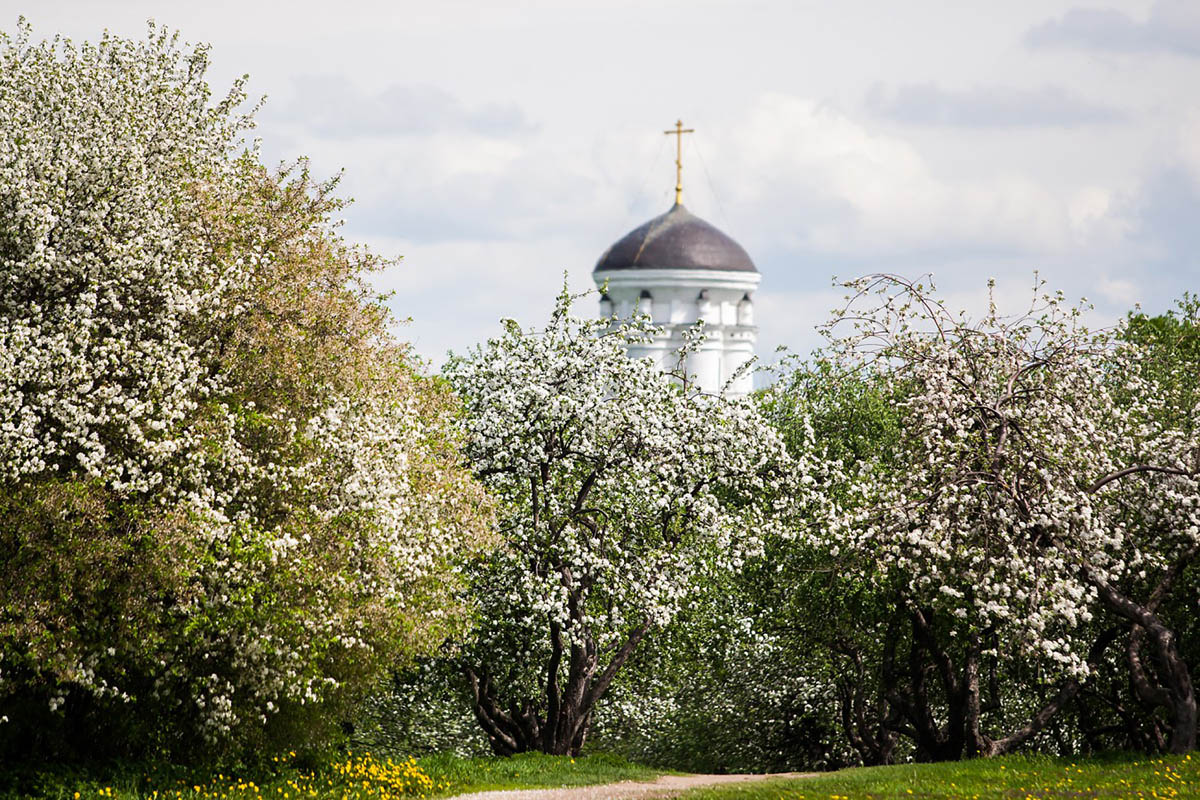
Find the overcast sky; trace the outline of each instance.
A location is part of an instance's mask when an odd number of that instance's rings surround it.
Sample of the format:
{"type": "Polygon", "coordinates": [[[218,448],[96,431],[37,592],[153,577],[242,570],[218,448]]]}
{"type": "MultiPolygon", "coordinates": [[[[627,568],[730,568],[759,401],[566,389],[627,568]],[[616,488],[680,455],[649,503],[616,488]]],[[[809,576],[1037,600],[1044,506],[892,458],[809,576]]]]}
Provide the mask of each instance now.
{"type": "Polygon", "coordinates": [[[404,261],[379,279],[419,352],[436,361],[489,336],[502,316],[534,324],[545,317],[565,271],[573,288],[589,287],[591,269],[608,244],[673,202],[673,150],[662,132],[679,118],[698,131],[685,140],[684,203],[743,244],[764,275],[758,295],[759,353],[768,357],[780,343],[804,352],[820,341],[813,330],[840,296],[830,281],[872,272],[931,273],[954,305],[976,307],[991,276],[1011,309],[1026,301],[1036,270],[1054,289],[1095,302],[1097,321],[1113,320],[1137,303],[1156,314],[1187,290],[1200,290],[1200,0],[1138,0],[1084,4],[1046,0],[781,1],[423,2],[48,0],[0,0],[6,30],[24,13],[38,35],[93,39],[103,30],[142,37],[148,17],[180,30],[184,40],[211,43],[215,92],[247,72],[252,94],[267,96],[257,131],[269,160],[308,155],[320,175],[345,170],[343,189],[356,201],[346,214],[346,236],[404,261]]]}

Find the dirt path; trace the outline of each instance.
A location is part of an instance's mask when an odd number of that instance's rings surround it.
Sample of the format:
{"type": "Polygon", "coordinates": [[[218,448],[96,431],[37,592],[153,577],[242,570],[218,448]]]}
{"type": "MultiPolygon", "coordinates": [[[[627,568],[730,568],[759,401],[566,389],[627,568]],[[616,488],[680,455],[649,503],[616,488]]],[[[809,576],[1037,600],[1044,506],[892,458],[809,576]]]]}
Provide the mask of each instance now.
{"type": "Polygon", "coordinates": [[[665,775],[651,782],[628,781],[617,783],[575,787],[488,791],[454,796],[453,800],[606,800],[624,798],[669,798],[691,789],[721,784],[755,781],[772,778],[799,778],[814,777],[817,773],[774,773],[776,774],[688,775],[665,775]]]}

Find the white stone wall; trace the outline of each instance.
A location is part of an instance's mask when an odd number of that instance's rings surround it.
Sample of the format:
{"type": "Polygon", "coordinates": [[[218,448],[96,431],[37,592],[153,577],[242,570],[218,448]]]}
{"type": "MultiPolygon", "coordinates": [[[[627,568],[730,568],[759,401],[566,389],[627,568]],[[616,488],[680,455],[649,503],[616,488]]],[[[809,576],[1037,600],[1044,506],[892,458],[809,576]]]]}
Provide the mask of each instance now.
{"type": "MultiPolygon", "coordinates": [[[[605,290],[611,302],[611,311],[602,300],[601,314],[628,317],[637,308],[650,313],[654,322],[666,329],[654,343],[630,349],[630,355],[636,357],[652,356],[662,368],[674,368],[677,358],[675,354],[682,343],[682,332],[703,318],[707,340],[688,360],[686,372],[704,392],[717,393],[739,367],[753,356],[757,335],[752,302],[744,299],[758,287],[761,277],[757,272],[667,269],[627,269],[592,273],[597,287],[605,290]],[[642,296],[645,291],[650,295],[648,302],[642,296]]],[[[752,377],[747,371],[729,390],[730,396],[742,396],[752,391],[752,377]]]]}

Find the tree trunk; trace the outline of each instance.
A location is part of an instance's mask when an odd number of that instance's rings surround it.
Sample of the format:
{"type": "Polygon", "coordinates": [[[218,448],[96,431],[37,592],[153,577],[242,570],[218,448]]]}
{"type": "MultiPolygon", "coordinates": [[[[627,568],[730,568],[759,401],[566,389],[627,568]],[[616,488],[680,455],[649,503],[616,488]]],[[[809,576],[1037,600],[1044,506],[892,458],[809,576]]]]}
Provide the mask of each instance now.
{"type": "Polygon", "coordinates": [[[1132,684],[1138,697],[1148,704],[1162,706],[1167,710],[1171,733],[1165,748],[1172,754],[1185,754],[1197,748],[1198,713],[1197,701],[1188,666],[1178,652],[1173,632],[1161,624],[1153,624],[1149,627],[1136,625],[1131,631],[1127,659],[1132,684]],[[1148,635],[1153,646],[1158,681],[1151,681],[1140,660],[1141,644],[1148,635]]]}
{"type": "Polygon", "coordinates": [[[910,657],[910,670],[914,683],[914,695],[920,720],[918,731],[925,731],[924,742],[921,746],[930,761],[954,761],[962,758],[967,744],[966,725],[968,714],[966,706],[965,674],[960,682],[951,656],[937,641],[932,609],[916,608],[910,612],[913,642],[910,657]],[[946,714],[946,724],[938,726],[925,682],[926,675],[931,671],[936,673],[940,679],[946,714]],[[920,657],[922,649],[930,656],[928,663],[920,657]]]}
{"type": "MultiPolygon", "coordinates": [[[[982,642],[980,635],[968,636],[959,664],[938,641],[931,609],[917,609],[911,612],[912,640],[910,652],[909,685],[902,690],[889,681],[895,681],[893,657],[885,651],[884,666],[884,684],[888,700],[897,713],[886,725],[893,731],[911,738],[916,746],[918,760],[941,761],[980,756],[989,757],[1012,752],[1044,729],[1079,691],[1079,681],[1069,680],[1061,685],[1050,700],[1027,722],[998,740],[989,737],[982,726],[985,711],[997,709],[983,704],[980,665],[982,642]],[[944,725],[937,722],[926,682],[931,673],[939,676],[944,707],[944,725]]],[[[1100,637],[1089,655],[1089,661],[1096,662],[1115,638],[1119,629],[1112,629],[1100,637]]]]}
{"type": "Polygon", "coordinates": [[[1198,553],[1194,548],[1181,556],[1154,590],[1146,604],[1139,604],[1085,568],[1084,576],[1096,589],[1101,600],[1108,609],[1133,625],[1127,655],[1133,687],[1139,698],[1149,704],[1166,708],[1171,729],[1165,750],[1173,754],[1185,754],[1197,748],[1198,711],[1196,694],[1188,666],[1178,649],[1175,634],[1155,612],[1174,579],[1198,553]],[[1141,661],[1140,650],[1146,639],[1152,649],[1156,666],[1157,680],[1153,680],[1141,661]]]}
{"type": "Polygon", "coordinates": [[[598,654],[594,642],[589,638],[570,643],[566,679],[562,682],[560,672],[564,647],[562,631],[557,625],[551,625],[551,656],[540,701],[513,701],[506,710],[501,702],[498,688],[486,669],[468,665],[462,669],[471,691],[473,713],[484,731],[494,753],[503,757],[533,750],[552,755],[579,756],[588,734],[595,705],[650,629],[646,623],[633,630],[602,671],[598,674],[598,654]]]}
{"type": "Polygon", "coordinates": [[[867,674],[860,653],[847,647],[841,649],[842,654],[854,665],[854,672],[837,686],[843,732],[866,766],[888,765],[893,763],[897,734],[888,724],[888,715],[891,707],[885,698],[892,687],[886,684],[886,675],[881,683],[874,685],[867,674]],[[877,697],[868,713],[868,696],[874,690],[877,697]]]}
{"type": "Polygon", "coordinates": [[[488,738],[489,744],[496,755],[509,756],[530,750],[530,744],[522,727],[499,706],[495,684],[485,670],[476,671],[473,667],[464,667],[463,671],[471,691],[473,712],[488,738]]]}

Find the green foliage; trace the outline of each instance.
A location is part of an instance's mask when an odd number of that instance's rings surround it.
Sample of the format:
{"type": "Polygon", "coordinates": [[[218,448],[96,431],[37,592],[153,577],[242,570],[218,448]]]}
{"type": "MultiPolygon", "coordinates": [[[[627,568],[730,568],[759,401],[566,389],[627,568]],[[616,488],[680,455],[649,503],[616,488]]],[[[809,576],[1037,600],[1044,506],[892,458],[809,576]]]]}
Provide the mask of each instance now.
{"type": "Polygon", "coordinates": [[[488,742],[470,710],[469,700],[456,670],[443,660],[424,658],[412,666],[398,670],[360,705],[348,740],[355,750],[408,753],[421,757],[440,753],[463,758],[481,757],[490,753],[488,742]]]}
{"type": "Polygon", "coordinates": [[[884,456],[896,448],[900,437],[897,388],[872,371],[849,370],[824,357],[818,357],[811,363],[784,362],[777,369],[780,374],[775,384],[759,395],[763,413],[780,432],[791,451],[798,453],[805,447],[808,426],[828,457],[848,466],[867,458],[884,456]]]}
{"type": "MultiPolygon", "coordinates": [[[[184,52],[158,27],[142,43],[105,36],[98,45],[33,44],[25,24],[0,43],[0,413],[0,761],[158,757],[251,764],[263,753],[294,749],[315,760],[352,718],[351,742],[394,752],[478,751],[484,741],[464,711],[471,702],[496,751],[578,752],[586,740],[653,763],[703,770],[794,769],[1004,752],[1001,748],[1163,748],[1175,713],[1152,690],[1188,686],[1200,663],[1200,571],[1196,483],[1200,453],[1200,298],[1188,294],[1166,315],[1131,314],[1115,340],[1087,333],[1055,297],[1013,322],[992,312],[978,324],[951,316],[917,284],[883,275],[854,284],[884,299],[827,358],[796,366],[751,405],[690,395],[626,349],[653,335],[647,319],[624,326],[570,318],[566,291],[546,330],[508,333],[447,366],[447,380],[425,378],[366,277],[387,263],[342,241],[335,181],[313,181],[305,162],[270,173],[242,139],[241,84],[212,104],[203,46],[184,52]],[[1144,631],[1160,629],[1146,690],[1136,679],[1144,631]],[[500,497],[501,534],[496,538],[482,481],[500,497]],[[1059,687],[1080,693],[1068,711],[1051,698],[1059,687]],[[466,444],[476,476],[459,459],[466,444]]],[[[592,782],[647,773],[617,759],[464,760],[441,755],[428,768],[465,788],[592,782]]],[[[280,766],[266,781],[277,789],[325,776],[317,767],[280,766]]],[[[411,765],[378,766],[397,793],[426,787],[411,765]]],[[[1005,765],[942,772],[971,787],[1005,765]]],[[[159,779],[134,771],[122,778],[135,795],[159,779]]],[[[1029,775],[1062,766],[1012,761],[1029,775]]]]}
{"type": "MultiPolygon", "coordinates": [[[[1127,315],[1121,337],[1138,349],[1133,375],[1162,395],[1167,401],[1157,405],[1152,423],[1181,431],[1194,442],[1200,437],[1200,297],[1186,292],[1173,309],[1153,317],[1137,311],[1127,315]]],[[[1167,729],[1164,709],[1146,705],[1137,698],[1129,680],[1125,654],[1110,658],[1087,685],[1072,709],[1072,723],[1091,750],[1122,748],[1153,752],[1163,747],[1167,729]]],[[[1173,589],[1162,600],[1156,613],[1175,633],[1175,640],[1194,680],[1200,669],[1200,610],[1200,563],[1194,560],[1176,578],[1173,589]]],[[[1135,592],[1146,594],[1153,590],[1161,576],[1155,571],[1145,571],[1140,579],[1133,582],[1135,592]]],[[[1139,406],[1137,393],[1127,393],[1120,399],[1130,406],[1139,406]]],[[[1119,648],[1127,644],[1121,635],[1119,648]]],[[[1139,509],[1133,508],[1130,515],[1135,517],[1139,509]]]]}
{"type": "Polygon", "coordinates": [[[839,321],[854,332],[834,339],[833,361],[796,369],[768,393],[763,403],[798,460],[809,449],[819,450],[828,472],[814,477],[832,512],[826,518],[796,519],[801,534],[770,549],[752,586],[760,592],[758,605],[806,659],[798,668],[832,687],[837,701],[831,713],[865,763],[949,759],[1029,748],[1103,748],[1106,734],[1126,746],[1188,748],[1188,683],[1169,653],[1194,625],[1195,493],[1197,463],[1196,302],[1186,297],[1178,311],[1160,318],[1131,317],[1121,344],[1112,332],[1089,333],[1057,295],[1040,296],[1025,315],[1002,317],[993,308],[979,322],[949,312],[922,284],[887,275],[860,279],[839,321]],[[1134,622],[1130,653],[1137,652],[1137,624],[1157,625],[1127,611],[1148,597],[1175,633],[1157,639],[1155,679],[1171,688],[1156,694],[1139,686],[1137,700],[1112,689],[1132,673],[1115,653],[1134,622]],[[1081,687],[1088,711],[1069,718],[1063,708],[1081,687]],[[1151,731],[1140,732],[1151,694],[1160,708],[1151,731]],[[1101,589],[1103,603],[1090,602],[1081,575],[1101,589]]]}
{"type": "MultiPolygon", "coordinates": [[[[850,566],[848,553],[837,557],[794,538],[772,537],[765,542],[764,552],[736,573],[709,582],[669,630],[631,663],[629,679],[597,719],[596,744],[643,761],[701,772],[810,770],[836,768],[859,760],[840,730],[840,693],[868,682],[879,667],[881,644],[889,634],[887,588],[864,582],[850,566]]],[[[812,364],[787,363],[778,382],[758,398],[763,413],[796,457],[805,454],[815,438],[827,459],[850,468],[867,457],[885,458],[899,435],[895,399],[875,376],[842,370],[821,358],[812,364]]],[[[794,526],[816,524],[814,519],[796,520],[794,526]]]]}
{"type": "Polygon", "coordinates": [[[847,762],[830,714],[827,686],[813,676],[806,649],[792,647],[793,642],[772,626],[777,620],[759,606],[751,584],[760,565],[755,564],[742,576],[732,575],[704,586],[684,613],[630,664],[628,678],[598,714],[594,746],[621,753],[637,761],[694,772],[767,772],[836,767],[847,762]]]}

